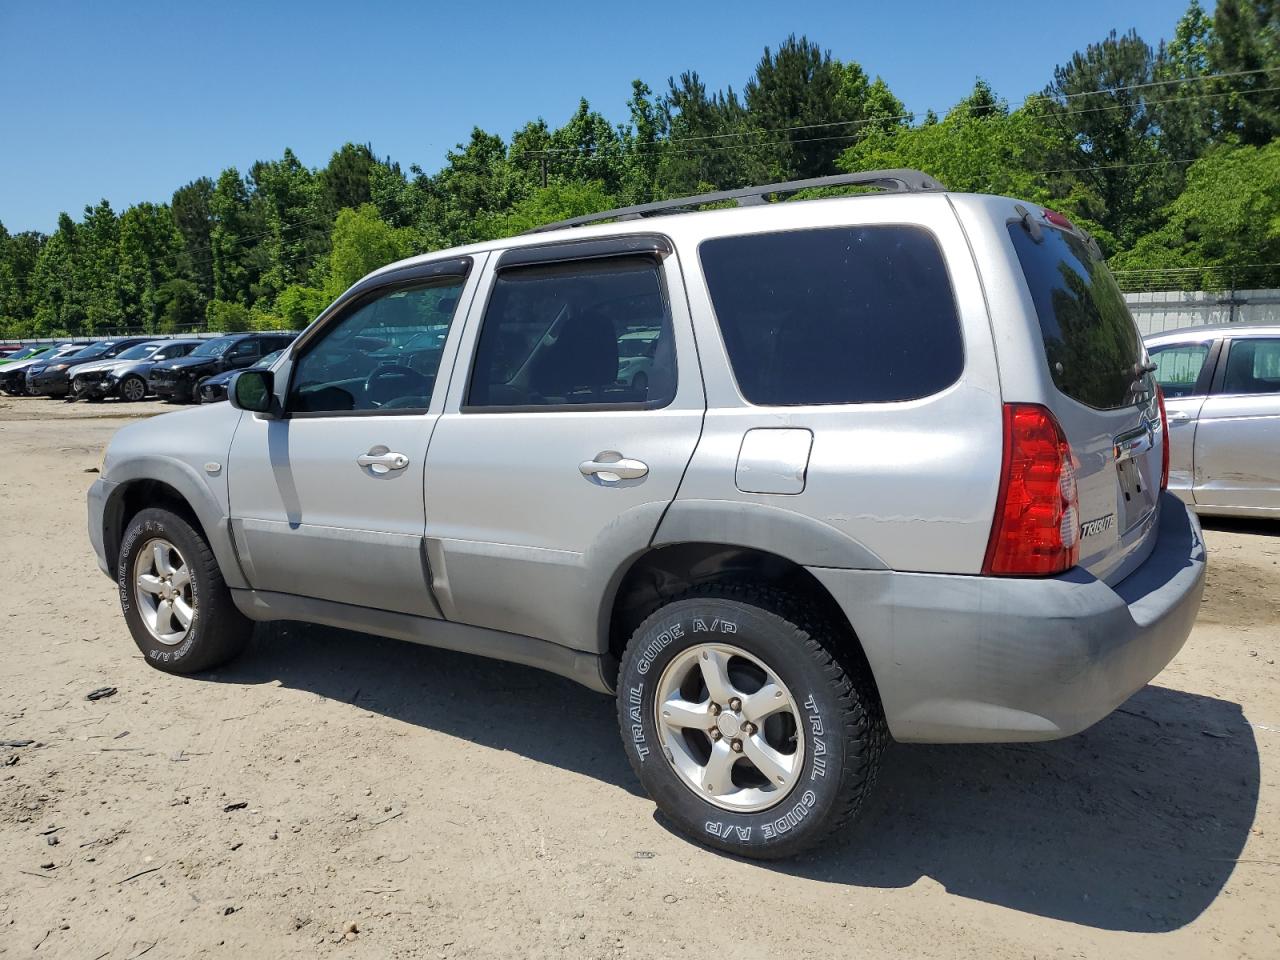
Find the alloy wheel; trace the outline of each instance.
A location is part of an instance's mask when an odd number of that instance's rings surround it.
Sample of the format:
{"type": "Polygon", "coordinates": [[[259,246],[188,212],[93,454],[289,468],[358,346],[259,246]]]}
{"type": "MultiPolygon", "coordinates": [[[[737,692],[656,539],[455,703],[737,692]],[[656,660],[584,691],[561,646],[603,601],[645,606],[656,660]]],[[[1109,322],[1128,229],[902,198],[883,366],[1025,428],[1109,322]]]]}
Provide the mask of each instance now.
{"type": "Polygon", "coordinates": [[[664,670],[658,683],[654,707],[664,755],[679,779],[692,791],[714,805],[734,812],[754,812],[767,809],[782,801],[797,782],[804,760],[803,717],[793,695],[777,674],[760,659],[733,645],[701,644],[680,652],[664,670]]]}

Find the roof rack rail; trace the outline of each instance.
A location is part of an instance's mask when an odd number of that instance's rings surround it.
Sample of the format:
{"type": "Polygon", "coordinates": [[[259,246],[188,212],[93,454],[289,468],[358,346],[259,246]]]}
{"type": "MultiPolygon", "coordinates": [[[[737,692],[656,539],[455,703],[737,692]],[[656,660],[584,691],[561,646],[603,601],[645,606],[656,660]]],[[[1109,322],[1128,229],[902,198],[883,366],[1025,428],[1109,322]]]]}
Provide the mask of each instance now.
{"type": "Polygon", "coordinates": [[[703,194],[630,206],[575,217],[540,226],[524,232],[531,234],[613,220],[632,220],[662,214],[685,212],[700,206],[732,200],[740,207],[766,204],[769,197],[785,194],[792,194],[808,189],[848,186],[874,186],[890,192],[929,192],[946,191],[945,186],[925,173],[911,169],[898,168],[858,172],[769,184],[703,194]]]}

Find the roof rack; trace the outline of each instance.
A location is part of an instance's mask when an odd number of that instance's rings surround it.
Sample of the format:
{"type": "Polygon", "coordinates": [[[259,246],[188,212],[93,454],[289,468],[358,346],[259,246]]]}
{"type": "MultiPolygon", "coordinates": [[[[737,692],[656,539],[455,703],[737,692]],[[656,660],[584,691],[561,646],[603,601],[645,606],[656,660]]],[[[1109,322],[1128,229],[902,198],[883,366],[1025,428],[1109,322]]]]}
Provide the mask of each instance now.
{"type": "Polygon", "coordinates": [[[632,220],[657,215],[685,212],[704,205],[732,200],[740,207],[766,204],[770,197],[813,189],[847,186],[873,186],[889,192],[930,192],[945,191],[945,186],[925,173],[910,169],[885,169],[782,182],[703,194],[624,207],[575,217],[540,226],[524,232],[531,234],[613,220],[632,220]]]}

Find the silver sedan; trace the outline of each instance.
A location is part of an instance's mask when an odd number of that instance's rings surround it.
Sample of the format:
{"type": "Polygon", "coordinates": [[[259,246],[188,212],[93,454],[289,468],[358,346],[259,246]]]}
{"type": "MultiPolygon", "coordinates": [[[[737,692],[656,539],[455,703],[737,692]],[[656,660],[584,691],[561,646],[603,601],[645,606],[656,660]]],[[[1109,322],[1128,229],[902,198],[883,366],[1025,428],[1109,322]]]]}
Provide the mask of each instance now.
{"type": "Polygon", "coordinates": [[[1157,367],[1156,376],[1164,392],[1170,428],[1170,490],[1203,514],[1233,515],[1280,518],[1280,324],[1233,324],[1188,328],[1146,337],[1147,350],[1157,367]]]}

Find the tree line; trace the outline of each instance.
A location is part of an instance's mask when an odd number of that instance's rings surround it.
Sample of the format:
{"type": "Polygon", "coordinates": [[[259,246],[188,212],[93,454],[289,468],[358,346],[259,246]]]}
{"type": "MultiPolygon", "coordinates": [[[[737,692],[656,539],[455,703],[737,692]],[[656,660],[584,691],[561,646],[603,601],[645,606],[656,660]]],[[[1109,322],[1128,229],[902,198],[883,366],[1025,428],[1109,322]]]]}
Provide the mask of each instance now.
{"type": "Polygon", "coordinates": [[[282,157],[188,182],[165,203],[142,202],[118,213],[104,199],[77,220],[62,212],[53,233],[0,231],[0,337],[84,334],[123,329],[168,332],[202,326],[217,330],[300,328],[357,278],[379,265],[419,252],[505,236],[562,218],[634,203],[754,184],[887,167],[914,167],[930,173],[953,190],[1009,194],[1059,210],[1092,232],[1122,278],[1130,287],[1280,286],[1280,0],[1220,0],[1211,17],[1193,0],[1168,39],[1152,46],[1135,33],[1111,33],[1056,67],[1046,86],[1014,107],[982,80],[944,115],[913,116],[880,77],[800,36],[765,51],[742,89],[710,90],[694,70],[669,79],[661,93],[633,80],[625,123],[612,124],[586,101],[556,129],[539,117],[505,138],[477,127],[434,174],[378,156],[369,145],[345,143],[321,169],[308,168],[287,148],[282,157]]]}

